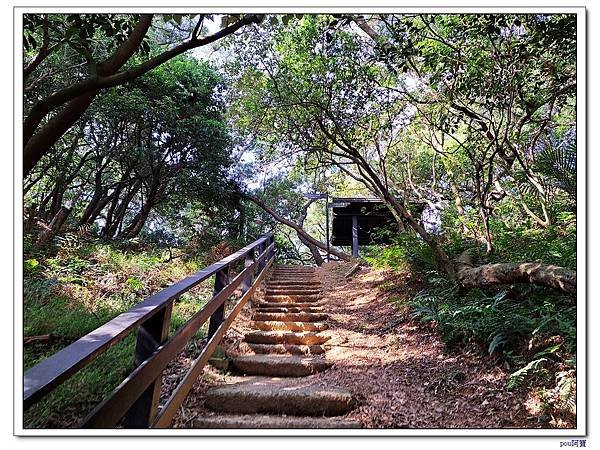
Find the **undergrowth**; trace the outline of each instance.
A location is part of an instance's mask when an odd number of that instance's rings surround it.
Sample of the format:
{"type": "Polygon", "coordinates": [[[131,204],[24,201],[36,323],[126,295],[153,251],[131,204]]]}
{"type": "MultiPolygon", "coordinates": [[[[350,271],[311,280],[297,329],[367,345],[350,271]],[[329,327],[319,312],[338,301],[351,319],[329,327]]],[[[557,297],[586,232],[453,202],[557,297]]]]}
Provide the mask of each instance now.
{"type": "MultiPolygon", "coordinates": [[[[95,242],[59,242],[56,246],[42,250],[36,250],[25,244],[23,295],[24,307],[23,331],[25,338],[39,336],[45,337],[24,345],[24,371],[130,308],[150,295],[196,271],[206,263],[203,258],[176,258],[168,262],[169,250],[95,242]]],[[[63,427],[67,424],[71,425],[119,384],[132,369],[135,344],[135,333],[133,333],[26,411],[24,417],[24,425],[29,428],[48,427],[63,427]]],[[[171,334],[203,306],[213,289],[208,281],[175,300],[170,326],[171,334]]],[[[201,328],[196,337],[201,337],[205,330],[201,328]]]]}
{"type": "Polygon", "coordinates": [[[492,357],[510,371],[506,383],[506,389],[513,390],[523,387],[535,391],[544,398],[548,409],[553,409],[560,414],[574,414],[576,364],[574,356],[576,352],[576,308],[568,298],[539,289],[530,289],[518,296],[505,290],[486,292],[475,288],[462,295],[456,286],[443,278],[432,278],[428,288],[416,294],[410,303],[412,317],[424,323],[432,324],[450,352],[474,346],[492,357]]]}
{"type": "MultiPolygon", "coordinates": [[[[508,370],[506,389],[527,388],[543,399],[548,409],[566,415],[575,413],[576,339],[576,307],[572,298],[562,294],[533,286],[507,286],[497,289],[474,289],[464,292],[458,286],[437,273],[430,249],[425,243],[414,235],[403,234],[395,238],[394,244],[369,252],[365,258],[374,267],[418,274],[426,281],[425,288],[409,296],[410,300],[397,307],[408,311],[412,318],[432,327],[439,335],[449,352],[473,347],[491,357],[508,370]]],[[[494,223],[495,253],[488,257],[480,254],[480,263],[516,261],[534,261],[576,268],[576,235],[572,217],[567,217],[569,222],[545,229],[510,229],[501,223],[494,223]]],[[[450,233],[445,236],[444,245],[449,254],[457,255],[474,244],[450,233]]],[[[394,288],[386,285],[385,291],[394,288]]]]}

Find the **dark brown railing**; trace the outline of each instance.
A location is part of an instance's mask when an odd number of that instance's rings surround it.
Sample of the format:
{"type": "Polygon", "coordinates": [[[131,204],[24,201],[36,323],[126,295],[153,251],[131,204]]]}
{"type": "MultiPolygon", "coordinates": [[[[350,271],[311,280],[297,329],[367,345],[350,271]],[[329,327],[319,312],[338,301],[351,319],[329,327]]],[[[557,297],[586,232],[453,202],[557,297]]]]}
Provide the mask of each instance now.
{"type": "Polygon", "coordinates": [[[127,378],[87,415],[79,426],[88,428],[109,428],[119,424],[128,428],[168,427],[178,409],[184,400],[223,336],[244,305],[251,297],[264,278],[275,257],[273,234],[267,234],[240,250],[153,295],[30,369],[24,374],[24,408],[28,408],[110,348],[137,329],[137,338],[134,359],[134,368],[127,378]],[[209,319],[208,341],[179,384],[159,410],[158,404],[160,396],[162,372],[209,319]],[[205,306],[169,337],[169,328],[173,303],[179,296],[206,280],[215,274],[214,294],[205,306]],[[225,301],[239,289],[241,293],[229,314],[225,318],[225,301]],[[242,266],[238,273],[231,278],[233,269],[242,266]]]}

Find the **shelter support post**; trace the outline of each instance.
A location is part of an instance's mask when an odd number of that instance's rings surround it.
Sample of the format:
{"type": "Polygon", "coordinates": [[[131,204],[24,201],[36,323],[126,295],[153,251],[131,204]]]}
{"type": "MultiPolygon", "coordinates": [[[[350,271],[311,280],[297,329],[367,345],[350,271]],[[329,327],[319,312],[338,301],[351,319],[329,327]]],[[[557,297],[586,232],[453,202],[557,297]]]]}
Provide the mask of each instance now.
{"type": "Polygon", "coordinates": [[[357,217],[358,216],[354,215],[352,217],[352,256],[358,257],[359,255],[358,231],[357,217]]]}
{"type": "Polygon", "coordinates": [[[330,223],[329,216],[329,198],[327,194],[326,197],[326,202],[325,206],[326,212],[326,231],[327,253],[327,262],[331,261],[330,256],[330,238],[329,221],[330,223]]]}

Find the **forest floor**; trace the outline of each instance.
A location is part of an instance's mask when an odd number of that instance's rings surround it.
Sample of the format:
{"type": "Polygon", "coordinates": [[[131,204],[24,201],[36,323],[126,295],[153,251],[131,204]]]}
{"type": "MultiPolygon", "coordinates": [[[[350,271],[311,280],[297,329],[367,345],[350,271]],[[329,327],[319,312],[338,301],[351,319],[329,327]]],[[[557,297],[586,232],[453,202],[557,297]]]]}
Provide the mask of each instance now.
{"type": "MultiPolygon", "coordinates": [[[[347,280],[345,276],[351,266],[346,263],[327,263],[316,272],[324,286],[324,305],[329,315],[329,329],[323,333],[332,336],[327,345],[327,358],[335,362],[331,369],[311,376],[311,382],[325,386],[335,386],[350,390],[358,401],[358,406],[344,417],[359,421],[364,428],[519,428],[571,427],[575,425],[562,421],[543,422],[538,419],[542,407],[540,399],[523,388],[511,391],[505,387],[510,372],[476,348],[449,353],[433,330],[411,319],[402,301],[402,293],[417,289],[418,281],[405,274],[401,276],[380,270],[363,268],[347,280]]],[[[204,375],[200,378],[176,417],[173,426],[188,427],[197,416],[214,414],[203,407],[203,396],[207,389],[213,386],[227,383],[235,375],[207,366],[204,375]]],[[[227,353],[246,353],[242,338],[249,329],[251,310],[246,307],[223,340],[223,345],[227,353]]],[[[297,382],[307,383],[305,378],[297,382]]]]}

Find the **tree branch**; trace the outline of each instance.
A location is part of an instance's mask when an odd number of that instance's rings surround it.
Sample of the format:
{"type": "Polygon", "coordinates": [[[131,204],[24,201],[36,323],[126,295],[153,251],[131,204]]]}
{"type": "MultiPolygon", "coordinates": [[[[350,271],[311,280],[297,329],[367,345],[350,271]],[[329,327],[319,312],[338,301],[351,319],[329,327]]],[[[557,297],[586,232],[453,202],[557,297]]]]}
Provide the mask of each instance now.
{"type": "MultiPolygon", "coordinates": [[[[251,201],[273,217],[277,221],[293,229],[309,243],[327,252],[327,246],[310,235],[297,224],[285,218],[268,206],[258,198],[252,195],[241,193],[241,197],[251,201]]],[[[353,259],[351,256],[334,248],[330,247],[330,253],[335,256],[343,260],[349,261],[353,259]]]]}

